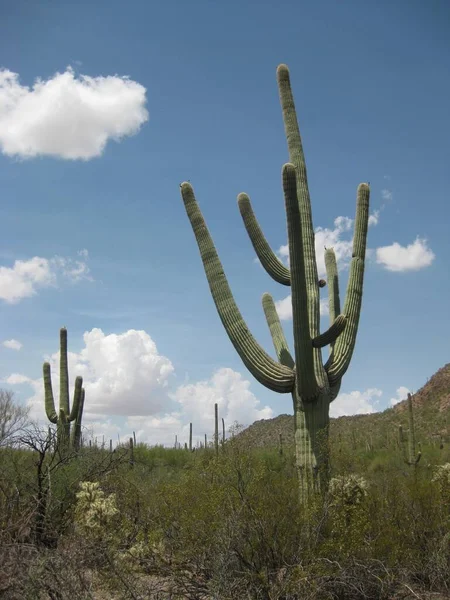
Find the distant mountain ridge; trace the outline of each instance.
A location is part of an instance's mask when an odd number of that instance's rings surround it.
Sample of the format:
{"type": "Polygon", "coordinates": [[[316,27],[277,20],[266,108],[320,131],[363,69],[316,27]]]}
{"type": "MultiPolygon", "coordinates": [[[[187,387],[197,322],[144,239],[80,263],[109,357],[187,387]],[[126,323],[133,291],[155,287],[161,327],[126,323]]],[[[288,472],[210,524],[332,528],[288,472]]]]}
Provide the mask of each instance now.
{"type": "MultiPolygon", "coordinates": [[[[429,441],[438,440],[442,436],[447,440],[450,435],[450,363],[447,363],[430,378],[423,387],[413,394],[413,402],[416,434],[417,440],[429,441]]],[[[387,439],[394,439],[398,432],[398,425],[407,426],[407,402],[406,398],[394,406],[377,413],[331,418],[330,431],[331,440],[338,439],[342,436],[350,437],[357,442],[362,443],[369,438],[373,444],[379,447],[385,444],[387,439]]],[[[281,433],[283,445],[289,446],[294,444],[294,430],[293,415],[282,414],[272,419],[256,421],[238,435],[245,444],[254,447],[274,447],[279,445],[281,433]]]]}

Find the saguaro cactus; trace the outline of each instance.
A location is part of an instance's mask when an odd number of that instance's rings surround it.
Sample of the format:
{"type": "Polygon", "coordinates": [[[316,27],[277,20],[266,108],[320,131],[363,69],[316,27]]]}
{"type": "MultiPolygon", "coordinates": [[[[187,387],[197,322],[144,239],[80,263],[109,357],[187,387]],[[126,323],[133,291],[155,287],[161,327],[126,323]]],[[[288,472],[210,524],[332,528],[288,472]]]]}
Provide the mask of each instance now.
{"type": "Polygon", "coordinates": [[[412,397],[410,393],[407,394],[408,414],[409,427],[408,442],[408,452],[406,448],[406,441],[401,424],[399,427],[399,439],[402,449],[405,463],[411,466],[415,466],[419,463],[422,454],[421,451],[420,443],[418,444],[419,450],[416,455],[416,447],[415,430],[413,408],[412,397]]]}
{"type": "Polygon", "coordinates": [[[258,381],[273,391],[292,394],[294,407],[296,457],[302,501],[306,501],[313,491],[326,490],[328,483],[328,447],[329,405],[337,396],[343,375],[347,371],[354,349],[361,308],[369,210],[370,185],[363,183],[358,186],[353,249],[346,297],[343,314],[340,314],[338,275],[335,253],[332,248],[324,250],[329,292],[329,310],[331,326],[325,333],[320,334],[320,305],[319,288],[325,284],[318,277],[315,252],[314,233],[305,162],[287,65],[280,65],[276,71],[290,159],[281,169],[286,208],[290,267],[286,267],[271,249],[262,232],[252,209],[249,197],[243,193],[238,196],[239,209],[253,246],[263,267],[274,280],[291,288],[293,316],[294,356],[289,350],[272,297],[268,294],[263,295],[262,302],[267,322],[271,332],[278,361],[273,360],[256,341],[247,326],[235,302],[219,258],[190,184],[186,182],[181,184],[182,198],[195,235],[212,295],[226,332],[245,365],[258,381]],[[322,360],[321,348],[330,344],[330,354],[326,364],[322,360]]]}
{"type": "Polygon", "coordinates": [[[45,398],[45,408],[47,416],[51,423],[57,424],[57,441],[59,449],[70,447],[75,450],[79,450],[81,437],[81,426],[85,395],[85,391],[82,385],[83,381],[81,376],[76,378],[72,407],[70,409],[69,392],[68,361],[67,356],[67,330],[61,327],[60,332],[60,396],[59,409],[56,413],[52,385],[50,364],[46,361],[43,365],[43,371],[45,398]],[[71,434],[70,427],[70,423],[74,421],[74,425],[71,434]]]}
{"type": "Polygon", "coordinates": [[[219,438],[218,417],[218,405],[216,402],[214,406],[215,408],[215,441],[214,439],[215,446],[215,450],[217,456],[219,452],[219,438]]]}

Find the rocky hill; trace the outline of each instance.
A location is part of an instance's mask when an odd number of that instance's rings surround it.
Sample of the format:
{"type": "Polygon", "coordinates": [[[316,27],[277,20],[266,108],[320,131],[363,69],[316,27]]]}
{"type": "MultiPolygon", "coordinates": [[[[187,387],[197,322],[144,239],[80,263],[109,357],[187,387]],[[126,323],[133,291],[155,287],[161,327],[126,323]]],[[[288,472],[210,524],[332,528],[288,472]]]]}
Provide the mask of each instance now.
{"type": "MultiPolygon", "coordinates": [[[[446,441],[450,436],[450,362],[434,374],[421,389],[413,395],[413,402],[417,441],[438,443],[442,435],[446,441]]],[[[389,446],[398,437],[398,425],[402,424],[407,430],[407,403],[406,398],[393,407],[378,413],[340,417],[331,420],[330,429],[331,440],[347,439],[357,446],[370,444],[375,447],[389,446]]],[[[279,445],[280,433],[285,446],[293,445],[294,439],[293,415],[282,414],[271,420],[261,420],[254,423],[239,434],[242,440],[251,447],[273,447],[279,445]]]]}

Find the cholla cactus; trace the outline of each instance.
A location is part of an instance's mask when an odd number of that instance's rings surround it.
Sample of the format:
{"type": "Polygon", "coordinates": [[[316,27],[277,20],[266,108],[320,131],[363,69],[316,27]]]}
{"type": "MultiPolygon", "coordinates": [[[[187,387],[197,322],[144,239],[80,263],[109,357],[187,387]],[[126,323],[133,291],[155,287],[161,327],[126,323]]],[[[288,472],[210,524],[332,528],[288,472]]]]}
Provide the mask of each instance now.
{"type": "Polygon", "coordinates": [[[331,479],[329,487],[329,497],[332,504],[339,504],[349,506],[355,506],[361,504],[368,494],[368,486],[367,482],[363,477],[352,474],[348,476],[339,476],[331,479]]]}
{"type": "Polygon", "coordinates": [[[113,518],[118,512],[116,505],[115,494],[105,495],[98,482],[92,482],[86,481],[80,483],[81,491],[76,494],[77,499],[76,512],[76,522],[83,528],[94,533],[101,532],[109,525],[113,518]]]}

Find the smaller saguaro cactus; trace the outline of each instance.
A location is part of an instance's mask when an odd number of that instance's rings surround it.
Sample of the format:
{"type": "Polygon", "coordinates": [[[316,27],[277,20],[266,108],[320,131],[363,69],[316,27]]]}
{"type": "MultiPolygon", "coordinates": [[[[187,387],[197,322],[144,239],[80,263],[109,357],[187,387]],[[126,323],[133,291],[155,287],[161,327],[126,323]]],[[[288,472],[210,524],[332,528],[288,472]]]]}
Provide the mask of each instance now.
{"type": "Polygon", "coordinates": [[[192,421],[190,424],[189,441],[189,451],[192,452],[192,421]]]}
{"type": "Polygon", "coordinates": [[[134,441],[133,437],[130,437],[129,441],[130,455],[129,461],[130,467],[131,468],[135,467],[134,466],[134,461],[134,441]]]}
{"type": "Polygon", "coordinates": [[[74,394],[71,408],[70,409],[69,390],[68,363],[67,346],[67,332],[66,328],[60,328],[60,388],[59,411],[56,412],[52,385],[50,364],[46,361],[43,365],[43,371],[45,398],[45,408],[47,416],[50,422],[57,425],[57,444],[60,449],[70,447],[74,450],[79,450],[81,437],[81,426],[85,395],[85,391],[82,386],[83,382],[82,377],[77,377],[75,383],[74,394]],[[75,422],[71,433],[70,422],[75,422]]]}
{"type": "Polygon", "coordinates": [[[413,406],[412,397],[409,392],[407,396],[409,428],[408,441],[408,445],[405,435],[404,436],[402,425],[399,425],[399,441],[403,451],[404,459],[405,463],[410,466],[416,466],[419,462],[422,456],[420,443],[418,443],[418,451],[416,455],[415,427],[414,422],[413,406]]]}
{"type": "Polygon", "coordinates": [[[219,442],[218,423],[218,405],[219,404],[215,403],[215,447],[216,455],[218,455],[219,451],[219,442]]]}
{"type": "Polygon", "coordinates": [[[222,446],[224,449],[225,445],[226,436],[225,427],[225,422],[223,417],[222,420],[222,446]]]}

